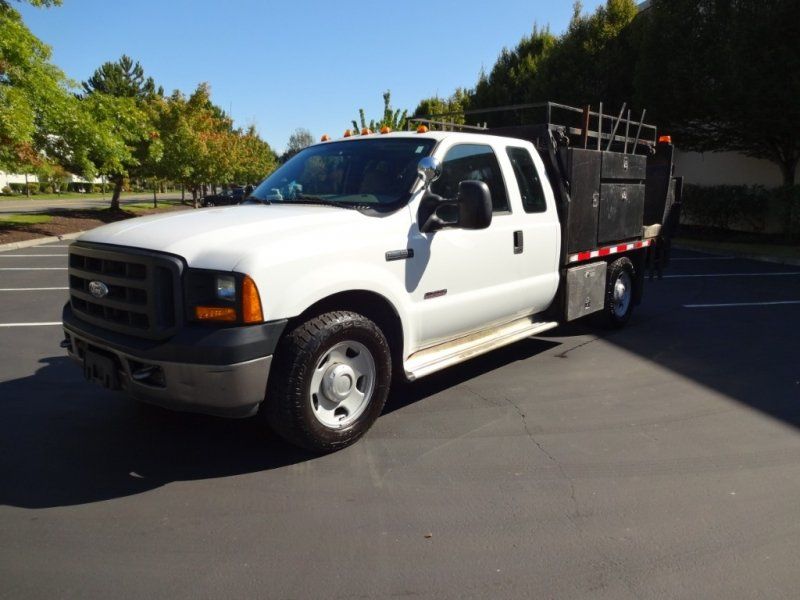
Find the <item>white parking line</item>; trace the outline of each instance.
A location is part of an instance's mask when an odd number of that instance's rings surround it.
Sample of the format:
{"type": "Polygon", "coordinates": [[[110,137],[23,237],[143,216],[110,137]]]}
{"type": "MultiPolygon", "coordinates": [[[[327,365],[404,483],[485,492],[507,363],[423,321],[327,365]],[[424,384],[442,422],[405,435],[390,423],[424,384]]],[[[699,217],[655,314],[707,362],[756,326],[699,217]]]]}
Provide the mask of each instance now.
{"type": "Polygon", "coordinates": [[[749,277],[772,276],[795,276],[800,275],[800,272],[775,272],[769,273],[723,273],[701,274],[690,274],[668,275],[664,275],[664,278],[689,278],[712,277],[749,277]]]}
{"type": "Polygon", "coordinates": [[[782,305],[800,305],[800,300],[793,300],[789,301],[779,301],[757,302],[730,303],[710,304],[692,304],[682,305],[686,308],[713,308],[736,307],[763,306],[782,305]]]}
{"type": "Polygon", "coordinates": [[[67,270],[67,267],[6,267],[4,268],[0,267],[0,271],[22,271],[45,270],[67,270]]]}
{"type": "Polygon", "coordinates": [[[36,288],[0,288],[0,292],[28,291],[40,291],[63,290],[68,290],[68,287],[40,287],[36,288]]]}
{"type": "Polygon", "coordinates": [[[0,323],[0,328],[19,327],[47,326],[59,326],[63,324],[60,322],[40,322],[36,323],[0,323]]]}
{"type": "Polygon", "coordinates": [[[708,256],[706,257],[679,257],[669,259],[672,261],[693,261],[716,260],[732,260],[737,257],[731,256],[708,256]]]}
{"type": "Polygon", "coordinates": [[[27,258],[36,257],[68,257],[68,254],[19,254],[15,255],[11,254],[1,254],[0,258],[19,258],[23,257],[27,258]]]}

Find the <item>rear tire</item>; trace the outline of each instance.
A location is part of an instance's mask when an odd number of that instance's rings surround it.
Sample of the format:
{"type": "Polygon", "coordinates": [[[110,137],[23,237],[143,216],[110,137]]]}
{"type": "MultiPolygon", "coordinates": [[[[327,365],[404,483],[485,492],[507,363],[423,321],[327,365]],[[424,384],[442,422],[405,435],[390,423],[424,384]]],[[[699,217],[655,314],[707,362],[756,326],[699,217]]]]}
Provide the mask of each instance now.
{"type": "Polygon", "coordinates": [[[352,444],[368,430],[382,412],[389,390],[391,378],[391,354],[387,340],[376,324],[356,312],[336,311],[322,314],[303,323],[285,335],[279,345],[272,363],[266,400],[262,409],[271,428],[289,442],[318,453],[332,452],[352,444]]]}
{"type": "Polygon", "coordinates": [[[616,329],[622,328],[629,320],[633,311],[634,303],[634,293],[635,271],[633,264],[627,257],[622,257],[608,265],[604,308],[598,315],[599,322],[607,328],[616,329]]]}

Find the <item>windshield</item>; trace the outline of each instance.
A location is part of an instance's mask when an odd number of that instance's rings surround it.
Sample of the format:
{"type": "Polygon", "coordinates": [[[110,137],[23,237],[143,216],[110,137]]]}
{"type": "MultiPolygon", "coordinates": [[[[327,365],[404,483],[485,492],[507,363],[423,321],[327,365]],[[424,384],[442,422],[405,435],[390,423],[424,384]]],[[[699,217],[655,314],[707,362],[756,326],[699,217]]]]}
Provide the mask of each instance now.
{"type": "Polygon", "coordinates": [[[306,148],[274,172],[257,187],[249,197],[247,201],[292,202],[318,202],[326,204],[363,205],[377,207],[390,206],[406,200],[417,177],[417,162],[432,151],[435,140],[427,138],[372,138],[362,140],[327,143],[306,148]]]}

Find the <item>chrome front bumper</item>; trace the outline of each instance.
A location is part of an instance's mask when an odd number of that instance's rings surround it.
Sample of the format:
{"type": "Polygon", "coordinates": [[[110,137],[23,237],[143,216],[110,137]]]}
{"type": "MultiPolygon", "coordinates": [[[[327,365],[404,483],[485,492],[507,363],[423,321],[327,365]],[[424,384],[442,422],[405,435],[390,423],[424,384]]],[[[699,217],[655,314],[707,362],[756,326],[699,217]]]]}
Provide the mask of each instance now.
{"type": "Polygon", "coordinates": [[[125,353],[95,340],[91,340],[68,327],[64,327],[66,347],[71,358],[84,366],[87,352],[98,354],[111,359],[116,368],[116,381],[121,389],[137,400],[180,411],[197,412],[228,417],[246,417],[254,414],[265,397],[272,356],[267,356],[233,364],[221,365],[198,364],[151,360],[125,353]]]}

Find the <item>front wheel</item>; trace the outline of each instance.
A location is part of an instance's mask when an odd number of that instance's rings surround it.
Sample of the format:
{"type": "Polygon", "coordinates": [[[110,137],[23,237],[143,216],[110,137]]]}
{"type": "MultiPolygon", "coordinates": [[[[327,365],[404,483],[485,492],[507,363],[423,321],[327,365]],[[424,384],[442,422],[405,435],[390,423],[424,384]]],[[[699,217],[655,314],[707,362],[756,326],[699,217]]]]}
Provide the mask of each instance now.
{"type": "Polygon", "coordinates": [[[290,442],[316,452],[332,452],[352,444],[368,430],[381,413],[388,394],[391,377],[391,354],[387,340],[377,325],[362,315],[347,311],[336,311],[320,315],[301,324],[287,334],[281,342],[272,364],[264,412],[272,429],[290,442]]]}
{"type": "Polygon", "coordinates": [[[627,323],[631,316],[634,304],[634,288],[635,272],[632,262],[625,256],[608,265],[604,311],[598,313],[598,317],[603,325],[612,328],[621,328],[627,323]]]}

